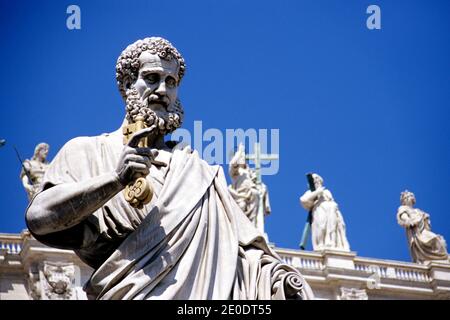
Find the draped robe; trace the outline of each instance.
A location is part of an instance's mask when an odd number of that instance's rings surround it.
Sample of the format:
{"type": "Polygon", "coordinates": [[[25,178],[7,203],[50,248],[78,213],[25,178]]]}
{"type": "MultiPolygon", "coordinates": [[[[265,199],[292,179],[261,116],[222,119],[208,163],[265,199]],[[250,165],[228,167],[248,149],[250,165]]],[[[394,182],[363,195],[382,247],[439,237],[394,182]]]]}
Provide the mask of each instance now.
{"type": "MultiPolygon", "coordinates": [[[[39,240],[49,245],[74,250],[77,255],[95,270],[84,288],[90,299],[309,299],[313,297],[311,289],[296,269],[283,263],[278,255],[269,247],[261,234],[255,229],[229,194],[223,171],[220,166],[210,166],[197,155],[189,146],[184,147],[180,145],[160,151],[156,159],[168,166],[151,166],[150,173],[147,178],[154,188],[154,198],[142,210],[131,207],[120,192],[81,223],[68,229],[44,235],[33,235],[39,240]]],[[[95,137],[82,137],[71,140],[62,148],[52,162],[44,178],[43,191],[57,184],[79,182],[103,174],[114,171],[123,148],[121,130],[108,134],[95,137]]]]}
{"type": "Polygon", "coordinates": [[[404,205],[399,207],[397,214],[397,220],[400,225],[406,228],[406,231],[412,258],[414,262],[421,263],[434,260],[448,262],[449,258],[447,251],[445,238],[431,231],[430,220],[429,214],[419,209],[404,205]]]}
{"type": "Polygon", "coordinates": [[[313,193],[309,190],[307,190],[300,200],[303,207],[308,211],[313,210],[313,220],[311,225],[313,250],[322,250],[327,249],[349,251],[350,247],[347,239],[344,220],[338,206],[329,190],[325,190],[317,199],[310,199],[310,194],[313,193]]]}

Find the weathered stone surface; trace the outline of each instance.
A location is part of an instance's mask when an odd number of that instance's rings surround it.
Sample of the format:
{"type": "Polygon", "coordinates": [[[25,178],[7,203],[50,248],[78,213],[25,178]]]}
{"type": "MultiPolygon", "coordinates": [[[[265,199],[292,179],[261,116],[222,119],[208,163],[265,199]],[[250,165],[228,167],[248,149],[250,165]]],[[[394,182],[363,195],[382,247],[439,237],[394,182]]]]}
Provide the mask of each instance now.
{"type": "MultiPolygon", "coordinates": [[[[284,262],[299,270],[311,286],[316,299],[347,299],[354,298],[362,299],[367,295],[368,300],[377,299],[450,299],[450,264],[437,262],[432,262],[424,264],[359,257],[354,253],[349,253],[341,251],[324,251],[318,252],[304,251],[273,247],[274,251],[281,257],[284,262]]],[[[92,269],[76,257],[72,251],[47,247],[36,240],[25,230],[21,235],[0,234],[0,271],[0,299],[49,299],[46,295],[42,293],[40,275],[43,271],[43,265],[47,260],[54,263],[71,264],[80,272],[75,272],[75,281],[71,284],[75,294],[70,299],[88,299],[81,288],[89,279],[92,269]],[[30,282],[35,283],[34,287],[30,282]]]]}
{"type": "Polygon", "coordinates": [[[431,231],[431,224],[429,214],[419,209],[412,207],[415,205],[416,201],[414,194],[408,191],[402,192],[400,197],[401,205],[398,209],[397,214],[397,220],[400,226],[405,227],[410,251],[413,262],[424,263],[433,261],[449,263],[449,258],[445,239],[441,236],[431,231]]]}
{"type": "Polygon", "coordinates": [[[184,60],[178,51],[165,39],[153,37],[137,41],[126,48],[117,60],[116,79],[126,106],[126,115],[121,128],[114,132],[94,137],[82,137],[71,140],[60,150],[50,165],[43,181],[44,189],[32,199],[26,215],[30,232],[39,240],[48,245],[72,250],[95,271],[85,286],[88,297],[99,299],[309,299],[314,295],[298,270],[282,262],[269,246],[263,235],[251,223],[230,195],[222,168],[208,165],[189,147],[165,142],[163,137],[180,126],[183,118],[183,110],[178,99],[178,88],[185,70],[184,60]],[[152,199],[140,186],[152,185],[152,199]],[[146,183],[135,186],[138,179],[145,179],[146,183]],[[139,120],[143,125],[131,126],[139,120]]]}
{"type": "Polygon", "coordinates": [[[346,230],[344,220],[338,206],[333,197],[330,191],[323,186],[323,179],[317,174],[313,174],[315,189],[314,191],[307,190],[300,198],[301,205],[308,211],[312,211],[312,221],[311,228],[313,249],[316,251],[327,250],[336,250],[349,251],[350,247],[346,235],[346,230]]]}

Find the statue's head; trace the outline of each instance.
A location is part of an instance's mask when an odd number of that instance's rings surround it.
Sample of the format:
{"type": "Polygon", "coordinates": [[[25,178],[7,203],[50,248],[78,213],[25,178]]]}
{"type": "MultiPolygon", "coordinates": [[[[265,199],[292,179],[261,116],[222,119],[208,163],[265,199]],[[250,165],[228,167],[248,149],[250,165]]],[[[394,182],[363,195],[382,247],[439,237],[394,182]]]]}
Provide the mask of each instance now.
{"type": "Polygon", "coordinates": [[[33,159],[34,160],[38,160],[42,162],[45,162],[49,151],[49,145],[46,143],[39,143],[35,148],[33,159]]]}
{"type": "Polygon", "coordinates": [[[405,190],[405,191],[401,193],[400,199],[401,205],[410,206],[414,206],[416,202],[415,195],[411,192],[407,190],[405,190]]]}
{"type": "Polygon", "coordinates": [[[316,189],[322,187],[323,185],[323,178],[319,175],[315,173],[312,174],[312,175],[316,189]]]}
{"type": "Polygon", "coordinates": [[[126,48],[118,58],[116,66],[116,78],[121,95],[126,102],[126,119],[132,123],[137,115],[143,116],[148,126],[156,124],[160,133],[164,135],[173,131],[181,125],[183,118],[183,110],[178,97],[178,88],[185,71],[185,63],[181,55],[169,41],[159,37],[152,37],[137,41],[126,48]]]}
{"type": "Polygon", "coordinates": [[[237,164],[239,167],[246,168],[247,166],[245,158],[246,157],[244,144],[241,142],[238,147],[238,150],[236,155],[237,157],[237,164]]]}

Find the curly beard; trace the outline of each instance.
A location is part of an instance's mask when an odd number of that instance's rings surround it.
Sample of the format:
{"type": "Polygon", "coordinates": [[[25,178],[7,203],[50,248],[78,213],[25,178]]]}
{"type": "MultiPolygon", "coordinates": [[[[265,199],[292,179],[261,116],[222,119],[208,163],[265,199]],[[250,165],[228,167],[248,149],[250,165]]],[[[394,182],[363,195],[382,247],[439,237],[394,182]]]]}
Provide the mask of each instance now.
{"type": "Polygon", "coordinates": [[[132,87],[126,91],[126,118],[129,123],[134,122],[137,116],[139,115],[143,116],[146,124],[149,127],[156,124],[158,131],[162,136],[172,132],[181,126],[183,120],[184,112],[180,102],[178,99],[173,103],[169,104],[167,108],[167,112],[161,111],[156,112],[151,109],[148,104],[148,99],[142,100],[137,90],[133,87],[132,87]]]}

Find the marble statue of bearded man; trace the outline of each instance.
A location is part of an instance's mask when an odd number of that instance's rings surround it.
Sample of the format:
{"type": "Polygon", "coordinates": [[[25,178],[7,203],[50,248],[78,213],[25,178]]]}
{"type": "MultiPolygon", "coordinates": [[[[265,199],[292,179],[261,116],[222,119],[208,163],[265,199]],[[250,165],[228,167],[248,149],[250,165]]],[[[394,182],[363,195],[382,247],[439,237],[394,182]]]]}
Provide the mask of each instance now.
{"type": "Polygon", "coordinates": [[[297,270],[281,262],[279,257],[268,245],[261,234],[255,229],[228,192],[223,170],[220,166],[210,166],[190,147],[164,141],[164,136],[180,126],[183,118],[183,111],[177,96],[178,87],[185,71],[185,62],[179,52],[166,39],[151,37],[133,43],[122,52],[117,62],[116,73],[119,89],[126,104],[126,116],[121,128],[114,132],[92,137],[78,137],[65,144],[52,162],[45,176],[43,189],[33,200],[27,209],[26,220],[31,233],[39,240],[48,245],[73,250],[85,262],[95,270],[84,287],[90,299],[310,299],[313,292],[297,270]],[[123,189],[138,177],[144,177],[153,187],[153,198],[140,209],[131,205],[124,197],[123,189]],[[124,144],[122,128],[138,119],[144,119],[147,127],[138,131],[124,144]],[[147,139],[147,148],[139,145],[142,138],[147,139]]]}

